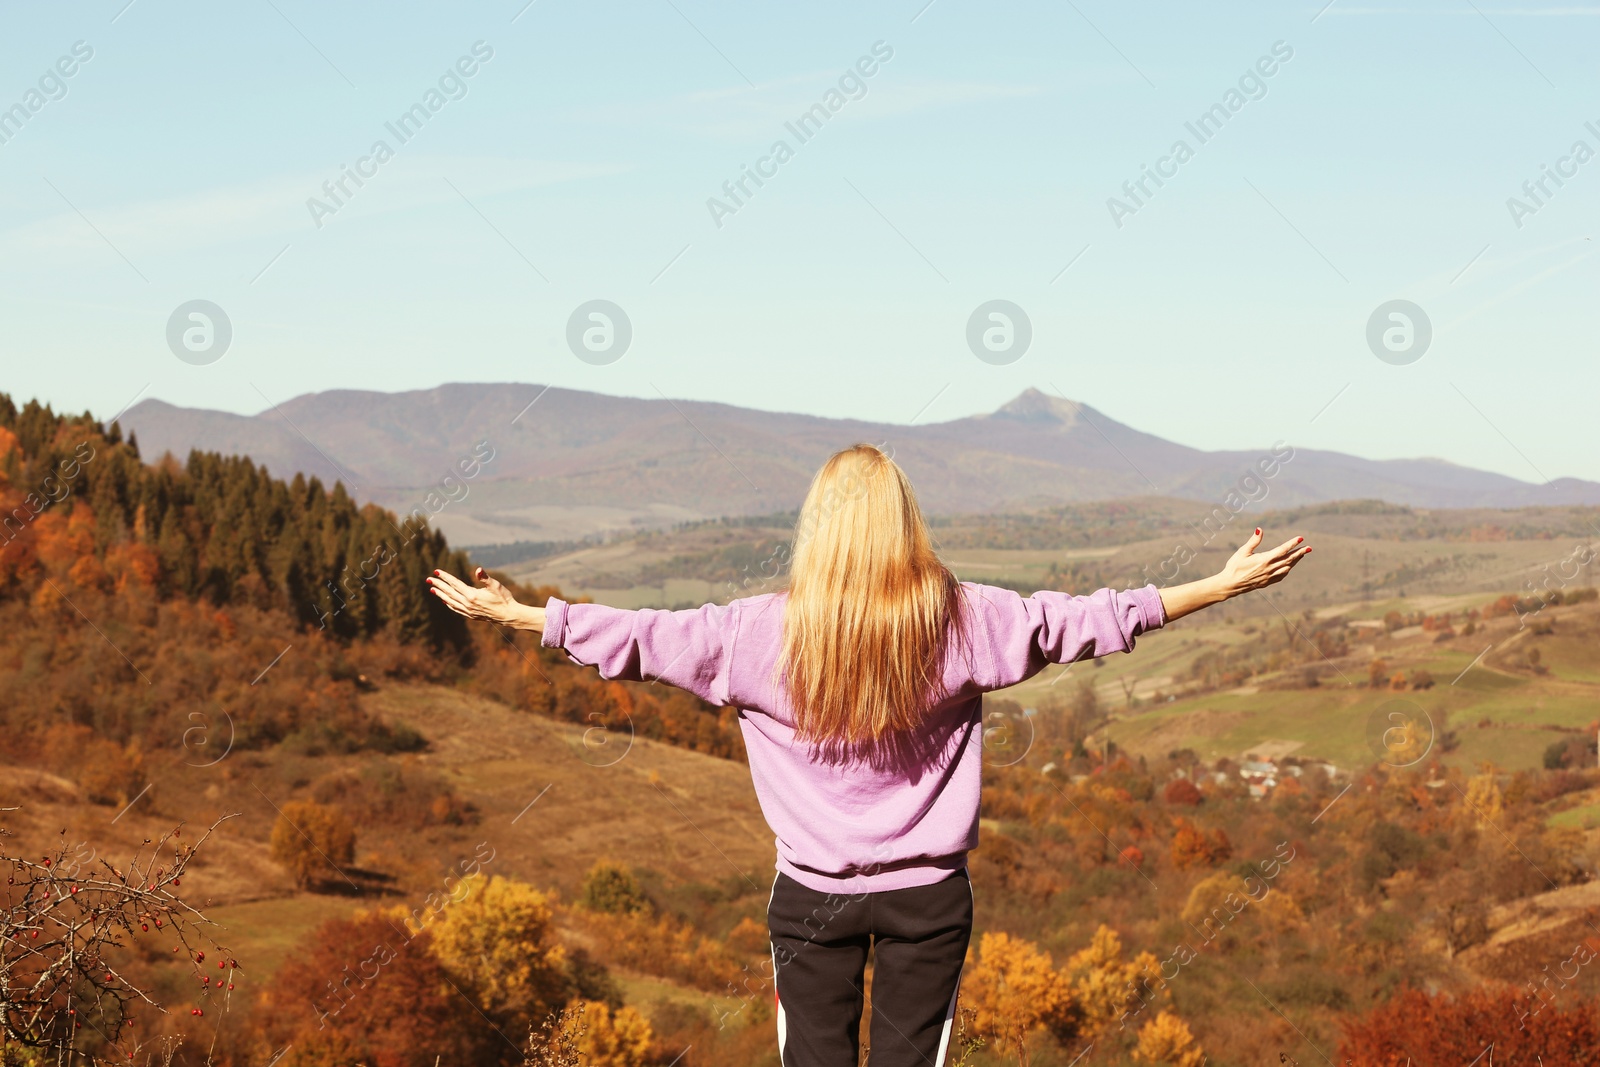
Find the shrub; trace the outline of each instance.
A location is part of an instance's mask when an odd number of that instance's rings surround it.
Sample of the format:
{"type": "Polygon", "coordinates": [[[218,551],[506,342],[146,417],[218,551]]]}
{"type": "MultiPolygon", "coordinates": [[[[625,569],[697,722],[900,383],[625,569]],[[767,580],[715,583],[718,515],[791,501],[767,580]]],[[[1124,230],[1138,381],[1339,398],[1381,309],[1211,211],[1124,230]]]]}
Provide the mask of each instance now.
{"type": "Polygon", "coordinates": [[[352,862],[354,856],[355,832],[349,820],[339,809],[309,801],[297,801],[284,804],[271,832],[270,857],[287,870],[298,887],[309,888],[327,880],[329,875],[338,873],[335,868],[352,862]]]}
{"type": "Polygon", "coordinates": [[[582,886],[579,899],[583,906],[595,911],[610,913],[636,913],[650,910],[650,903],[631,871],[625,866],[602,860],[591,867],[582,886]]]}
{"type": "Polygon", "coordinates": [[[1600,1017],[1594,1002],[1577,1002],[1564,1009],[1530,1000],[1511,989],[1481,989],[1456,998],[1409,990],[1346,1025],[1338,1056],[1362,1064],[1403,1064],[1409,1061],[1415,1067],[1452,1067],[1476,1061],[1491,1044],[1498,1063],[1538,1063],[1546,1067],[1585,1067],[1593,1063],[1593,1050],[1600,1047],[1600,1017]]]}
{"type": "Polygon", "coordinates": [[[694,927],[670,915],[653,915],[641,912],[597,912],[586,909],[574,909],[567,913],[593,938],[596,954],[612,965],[679,982],[707,992],[726,995],[732,986],[757,982],[766,990],[767,980],[749,969],[725,944],[699,934],[694,927]]]}
{"type": "Polygon", "coordinates": [[[76,724],[56,724],[46,732],[43,744],[45,762],[55,770],[76,780],[87,799],[94,803],[123,807],[144,788],[143,757],[114,740],[97,736],[89,727],[76,724]]]}
{"type": "Polygon", "coordinates": [[[586,1030],[576,1043],[585,1063],[593,1067],[645,1067],[652,1059],[653,1034],[651,1024],[634,1008],[625,1006],[614,1011],[603,1001],[582,1002],[586,1030]]]}
{"type": "Polygon", "coordinates": [[[1174,866],[1181,870],[1199,866],[1214,866],[1232,856],[1232,846],[1225,832],[1219,828],[1208,836],[1205,831],[1186,819],[1179,818],[1171,845],[1171,856],[1174,866]]]}
{"type": "Polygon", "coordinates": [[[1164,800],[1170,804],[1194,806],[1200,804],[1204,799],[1203,795],[1198,787],[1190,780],[1186,778],[1178,778],[1170,782],[1165,788],[1163,795],[1164,800]]]}
{"type": "Polygon", "coordinates": [[[393,1067],[433,1067],[436,1059],[452,1063],[493,1062],[491,1040],[495,1040],[467,1000],[450,987],[444,967],[430,953],[430,933],[409,933],[397,915],[365,911],[352,918],[329,920],[299,945],[259,997],[256,1018],[258,1033],[274,1048],[291,1045],[284,1067],[339,1067],[360,1063],[393,1067]]]}
{"type": "Polygon", "coordinates": [[[496,876],[487,879],[475,874],[461,883],[469,889],[462,899],[441,912],[431,925],[433,954],[472,1001],[504,1031],[522,1033],[568,1000],[573,990],[567,951],[556,943],[551,904],[545,895],[526,883],[496,876]]]}
{"type": "Polygon", "coordinates": [[[1141,1062],[1178,1067],[1202,1067],[1206,1062],[1206,1055],[1196,1043],[1187,1024],[1178,1016],[1164,1010],[1140,1029],[1134,1058],[1141,1062]]]}
{"type": "Polygon", "coordinates": [[[974,1035],[992,1044],[997,1050],[1017,1054],[1020,1062],[1027,1063],[1027,1045],[1032,1032],[1043,1027],[1060,1040],[1071,1039],[1082,1021],[1082,1013],[1067,977],[1055,969],[1050,956],[1031,942],[1001,932],[983,933],[975,957],[969,947],[967,972],[961,984],[960,1000],[973,1011],[971,1028],[974,1035]]]}

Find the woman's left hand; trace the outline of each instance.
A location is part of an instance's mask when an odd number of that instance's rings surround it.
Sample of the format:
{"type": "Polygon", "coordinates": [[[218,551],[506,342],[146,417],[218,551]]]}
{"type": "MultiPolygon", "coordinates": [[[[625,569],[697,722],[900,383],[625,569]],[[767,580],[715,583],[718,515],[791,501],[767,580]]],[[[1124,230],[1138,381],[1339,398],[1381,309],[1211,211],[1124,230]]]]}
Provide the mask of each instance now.
{"type": "Polygon", "coordinates": [[[436,570],[427,579],[430,589],[447,607],[466,618],[484,620],[539,632],[544,630],[545,610],[520,604],[505,587],[479,566],[473,574],[479,586],[472,586],[445,572],[436,570]]]}

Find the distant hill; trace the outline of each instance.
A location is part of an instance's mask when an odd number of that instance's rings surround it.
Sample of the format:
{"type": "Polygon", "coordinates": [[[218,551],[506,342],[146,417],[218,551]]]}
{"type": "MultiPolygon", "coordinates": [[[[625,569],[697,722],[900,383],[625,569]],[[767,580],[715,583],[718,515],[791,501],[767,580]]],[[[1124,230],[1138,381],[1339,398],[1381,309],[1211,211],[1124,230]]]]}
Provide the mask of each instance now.
{"type": "MultiPolygon", "coordinates": [[[[249,455],[281,477],[298,471],[345,483],[354,496],[402,512],[421,505],[456,544],[567,540],[607,530],[648,527],[711,517],[767,514],[796,508],[816,467],[831,451],[861,440],[887,445],[913,478],[925,509],[936,514],[992,512],[1137,496],[1164,496],[1217,503],[1270,449],[1206,453],[1115,422],[1091,407],[1029,389],[993,413],[915,427],[771,412],[700,401],[627,398],[519,383],[484,383],[398,393],[338,390],[299,396],[251,417],[143,400],[121,418],[151,461],[168,450],[181,459],[191,448],[249,455]],[[462,463],[473,477],[450,476],[462,463]]],[[[1417,507],[1503,507],[1600,503],[1600,483],[1563,478],[1542,486],[1433,459],[1376,461],[1328,451],[1297,450],[1268,483],[1270,506],[1280,507],[1364,497],[1417,507]]]]}

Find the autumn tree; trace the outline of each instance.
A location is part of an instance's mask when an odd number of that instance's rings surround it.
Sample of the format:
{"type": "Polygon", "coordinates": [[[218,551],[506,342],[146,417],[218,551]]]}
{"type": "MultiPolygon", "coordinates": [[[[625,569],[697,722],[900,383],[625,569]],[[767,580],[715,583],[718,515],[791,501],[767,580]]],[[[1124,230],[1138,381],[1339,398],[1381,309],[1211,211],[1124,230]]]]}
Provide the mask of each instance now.
{"type": "Polygon", "coordinates": [[[1022,1067],[1030,1063],[1029,1035],[1042,1028],[1061,1041],[1069,1040],[1076,1032],[1082,1015],[1066,977],[1055,969],[1050,956],[1032,943],[1001,932],[983,933],[975,954],[969,949],[968,965],[961,986],[961,1001],[973,1010],[971,1033],[993,1045],[999,1052],[1014,1054],[1022,1067]]]}
{"type": "Polygon", "coordinates": [[[586,1030],[576,1043],[585,1063],[591,1067],[644,1067],[652,1061],[653,1033],[649,1021],[634,1008],[626,1005],[614,1011],[604,1001],[582,1001],[586,1030]]]}
{"type": "Polygon", "coordinates": [[[1163,798],[1169,804],[1177,805],[1196,806],[1203,802],[1203,795],[1194,782],[1186,778],[1177,778],[1170,782],[1163,791],[1163,798]]]}
{"type": "Polygon", "coordinates": [[[1232,846],[1225,832],[1220,828],[1209,834],[1186,818],[1178,818],[1171,846],[1171,858],[1174,866],[1181,870],[1200,866],[1211,867],[1229,858],[1232,853],[1232,846]]]}
{"type": "Polygon", "coordinates": [[[581,903],[592,910],[611,913],[632,913],[648,911],[651,905],[631,871],[625,866],[606,860],[596,861],[587,873],[579,897],[581,903]]]}
{"type": "Polygon", "coordinates": [[[293,801],[283,805],[271,831],[270,856],[290,873],[296,885],[306,889],[340,873],[340,868],[351,863],[354,857],[355,835],[353,826],[339,809],[309,801],[293,801]]]}
{"type": "Polygon", "coordinates": [[[430,952],[430,932],[411,933],[401,919],[402,909],[392,912],[359,912],[354,918],[330,920],[299,944],[260,995],[255,1016],[258,1036],[268,1054],[289,1047],[277,1067],[346,1067],[358,1063],[376,1067],[434,1067],[436,1059],[449,1063],[477,1063],[497,1054],[496,1045],[508,1046],[508,1055],[517,1054],[517,1045],[491,1030],[464,995],[452,986],[448,972],[430,952]]]}
{"type": "Polygon", "coordinates": [[[1139,1030],[1134,1058],[1140,1062],[1173,1067],[1201,1067],[1206,1061],[1206,1055],[1199,1047],[1186,1023],[1174,1013],[1162,1010],[1139,1030]]]}
{"type": "Polygon", "coordinates": [[[1180,916],[1190,928],[1207,941],[1215,940],[1224,932],[1239,932],[1234,920],[1244,924],[1242,928],[1264,934],[1278,934],[1294,928],[1300,923],[1301,913],[1297,903],[1284,890],[1271,888],[1270,884],[1258,878],[1251,881],[1230,872],[1218,871],[1193,886],[1180,916]]]}
{"type": "Polygon", "coordinates": [[[527,883],[497,876],[473,875],[462,883],[466,891],[460,900],[441,910],[429,927],[433,954],[464,993],[505,1033],[525,1034],[537,1022],[566,1003],[574,990],[567,951],[557,943],[550,899],[527,883]]]}
{"type": "Polygon", "coordinates": [[[1452,1067],[1486,1060],[1485,1053],[1492,1045],[1496,1062],[1510,1064],[1532,1063],[1550,1067],[1590,1067],[1600,1043],[1600,1004],[1579,1001],[1565,1007],[1544,1004],[1513,989],[1483,988],[1456,998],[1408,990],[1346,1024],[1338,1058],[1376,1067],[1452,1067]]]}
{"type": "Polygon", "coordinates": [[[1101,924],[1088,945],[1072,955],[1062,970],[1071,983],[1073,996],[1081,1011],[1083,1030],[1092,1033],[1115,1023],[1123,1026],[1126,1016],[1140,1012],[1149,1002],[1165,995],[1164,989],[1153,984],[1160,978],[1160,964],[1150,952],[1142,952],[1130,960],[1124,958],[1121,939],[1110,927],[1101,924]]]}

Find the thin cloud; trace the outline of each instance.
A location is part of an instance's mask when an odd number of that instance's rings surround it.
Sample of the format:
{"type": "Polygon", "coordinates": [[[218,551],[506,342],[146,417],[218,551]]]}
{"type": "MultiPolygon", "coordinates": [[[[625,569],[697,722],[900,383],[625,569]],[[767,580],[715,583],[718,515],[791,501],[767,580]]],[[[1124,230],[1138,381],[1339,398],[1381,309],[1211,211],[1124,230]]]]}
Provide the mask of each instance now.
{"type": "MultiPolygon", "coordinates": [[[[834,88],[845,70],[820,71],[764,82],[753,88],[735,87],[687,93],[671,97],[587,107],[574,112],[579,120],[624,125],[647,123],[710,139],[749,140],[782,136],[784,123],[795,119],[834,88]]],[[[878,120],[967,104],[1013,99],[1038,93],[1035,87],[947,81],[906,81],[894,79],[892,60],[870,78],[861,78],[867,92],[858,98],[848,97],[845,111],[878,120]]]]}
{"type": "MultiPolygon", "coordinates": [[[[108,206],[91,203],[79,204],[112,243],[147,255],[199,248],[273,235],[313,237],[317,232],[306,202],[311,197],[326,199],[323,183],[340,175],[337,162],[325,170],[278,176],[258,182],[198,191],[170,197],[108,206]]],[[[391,213],[459,200],[439,176],[448,174],[474,197],[553,185],[584,178],[616,174],[631,168],[618,164],[552,162],[483,157],[406,155],[403,149],[349,198],[346,210],[357,217],[391,213]]],[[[99,237],[73,212],[60,212],[0,232],[0,250],[33,256],[70,259],[101,247],[99,237]]],[[[340,219],[326,219],[324,227],[338,225],[340,219]]]]}

